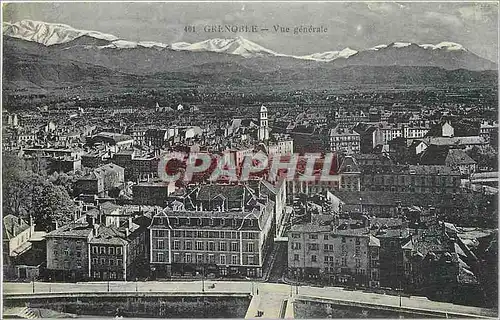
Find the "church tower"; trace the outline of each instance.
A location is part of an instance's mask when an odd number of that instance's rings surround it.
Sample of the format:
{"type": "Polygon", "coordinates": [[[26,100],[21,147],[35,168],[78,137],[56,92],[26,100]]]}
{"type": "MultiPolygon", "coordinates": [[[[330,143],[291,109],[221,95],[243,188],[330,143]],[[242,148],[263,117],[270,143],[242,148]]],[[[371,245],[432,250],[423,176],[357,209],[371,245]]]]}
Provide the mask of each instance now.
{"type": "Polygon", "coordinates": [[[265,141],[269,140],[269,136],[268,119],[267,109],[265,106],[261,106],[259,118],[259,122],[258,139],[260,141],[265,141]]]}

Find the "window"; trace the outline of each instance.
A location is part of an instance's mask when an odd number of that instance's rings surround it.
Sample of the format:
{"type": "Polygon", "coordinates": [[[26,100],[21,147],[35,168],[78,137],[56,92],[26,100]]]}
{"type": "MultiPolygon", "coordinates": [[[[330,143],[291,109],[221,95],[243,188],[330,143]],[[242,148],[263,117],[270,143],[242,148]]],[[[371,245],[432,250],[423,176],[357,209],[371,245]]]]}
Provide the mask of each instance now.
{"type": "Polygon", "coordinates": [[[190,241],[186,241],[185,244],[185,250],[192,250],[192,242],[190,241]]]}
{"type": "Polygon", "coordinates": [[[160,239],[161,240],[157,240],[157,248],[160,249],[165,249],[164,240],[160,239]]]}
{"type": "Polygon", "coordinates": [[[329,245],[328,244],[324,244],[324,251],[328,251],[329,249],[329,245]]]}
{"type": "Polygon", "coordinates": [[[347,260],[344,256],[341,261],[341,265],[343,266],[347,266],[347,260]]]}
{"type": "Polygon", "coordinates": [[[94,254],[98,254],[98,247],[97,246],[93,246],[92,249],[92,253],[94,254]]]}
{"type": "Polygon", "coordinates": [[[105,258],[101,258],[100,260],[100,264],[103,265],[107,264],[106,263],[106,259],[105,258]]]}
{"type": "Polygon", "coordinates": [[[106,248],[104,247],[100,247],[100,254],[105,254],[106,252],[106,248]]]}
{"type": "Polygon", "coordinates": [[[117,264],[118,266],[122,266],[123,264],[123,260],[121,259],[117,259],[117,264]]]}
{"type": "Polygon", "coordinates": [[[76,257],[79,258],[81,258],[81,251],[77,251],[76,253],[76,257]]]}
{"type": "Polygon", "coordinates": [[[309,239],[318,239],[318,235],[316,234],[310,234],[309,237],[309,239]]]}
{"type": "Polygon", "coordinates": [[[215,244],[212,240],[210,243],[209,241],[209,250],[211,251],[215,251],[215,244]]]}
{"type": "Polygon", "coordinates": [[[231,245],[231,251],[238,251],[238,243],[236,242],[232,242],[231,245]]]}
{"type": "Polygon", "coordinates": [[[300,234],[294,233],[292,233],[292,238],[300,238],[300,234]]]}
{"type": "Polygon", "coordinates": [[[98,279],[99,277],[100,279],[100,272],[98,271],[94,271],[94,278],[98,279]]]}
{"type": "Polygon", "coordinates": [[[311,255],[311,262],[317,262],[317,258],[316,255],[311,255]]]}
{"type": "Polygon", "coordinates": [[[175,253],[173,254],[174,262],[178,263],[179,261],[180,263],[180,255],[179,253],[175,253]]]}
{"type": "Polygon", "coordinates": [[[297,242],[292,242],[292,250],[300,250],[301,248],[301,243],[297,242]]]}
{"type": "Polygon", "coordinates": [[[342,243],[344,243],[346,242],[346,237],[342,237],[342,241],[341,239],[342,243]]]}
{"type": "Polygon", "coordinates": [[[164,253],[162,252],[158,252],[157,255],[157,261],[160,262],[164,262],[164,253]]]}
{"type": "Polygon", "coordinates": [[[360,255],[360,248],[361,247],[357,246],[355,248],[355,255],[360,255]]]}
{"type": "Polygon", "coordinates": [[[329,240],[329,238],[327,234],[324,235],[324,240],[329,240]]]}
{"type": "Polygon", "coordinates": [[[356,268],[359,268],[361,265],[361,260],[360,259],[356,259],[355,262],[356,268]]]}
{"type": "Polygon", "coordinates": [[[176,240],[175,239],[173,243],[174,245],[174,250],[179,250],[180,248],[180,241],[176,240]]]}
{"type": "Polygon", "coordinates": [[[319,249],[319,244],[315,243],[309,243],[308,246],[309,244],[308,248],[309,246],[309,250],[315,251],[319,249]]]}
{"type": "Polygon", "coordinates": [[[238,264],[238,256],[236,255],[232,255],[232,264],[234,265],[238,264]]]}
{"type": "Polygon", "coordinates": [[[186,253],[185,256],[185,261],[186,263],[190,263],[192,262],[191,255],[190,253],[186,253]]]}
{"type": "Polygon", "coordinates": [[[116,250],[116,254],[118,255],[122,255],[122,247],[117,247],[116,250]]]}
{"type": "Polygon", "coordinates": [[[214,254],[209,254],[208,257],[208,263],[213,264],[215,263],[215,258],[214,254]]]}
{"type": "Polygon", "coordinates": [[[109,259],[109,264],[110,266],[114,266],[115,264],[115,260],[113,259],[109,259]]]}
{"type": "Polygon", "coordinates": [[[69,248],[66,248],[64,251],[64,255],[67,256],[71,255],[70,254],[70,252],[69,248]]]}
{"type": "Polygon", "coordinates": [[[254,243],[247,243],[247,252],[254,252],[254,243]]]}
{"type": "Polygon", "coordinates": [[[360,238],[356,238],[355,244],[358,245],[360,245],[360,238]]]}
{"type": "Polygon", "coordinates": [[[200,264],[204,263],[204,259],[203,254],[197,254],[196,261],[197,264],[200,264]]]}
{"type": "Polygon", "coordinates": [[[109,247],[109,253],[110,255],[114,255],[115,253],[115,248],[113,247],[109,247]]]}
{"type": "Polygon", "coordinates": [[[219,250],[222,251],[227,251],[227,246],[226,242],[220,242],[219,245],[219,250]]]}
{"type": "Polygon", "coordinates": [[[299,254],[294,254],[294,261],[299,261],[300,259],[299,258],[299,254]]]}
{"type": "Polygon", "coordinates": [[[227,261],[226,260],[226,255],[221,255],[220,258],[220,264],[225,265],[226,265],[227,261]]]}
{"type": "Polygon", "coordinates": [[[255,256],[252,255],[248,256],[248,263],[249,265],[253,265],[254,263],[254,257],[255,256]]]}
{"type": "Polygon", "coordinates": [[[165,230],[153,230],[157,232],[153,232],[153,236],[158,237],[165,237],[165,230]]]}
{"type": "Polygon", "coordinates": [[[97,265],[98,263],[98,259],[96,258],[92,258],[92,263],[93,265],[97,265]]]}
{"type": "Polygon", "coordinates": [[[204,243],[201,241],[197,241],[196,244],[196,250],[204,250],[204,243]]]}

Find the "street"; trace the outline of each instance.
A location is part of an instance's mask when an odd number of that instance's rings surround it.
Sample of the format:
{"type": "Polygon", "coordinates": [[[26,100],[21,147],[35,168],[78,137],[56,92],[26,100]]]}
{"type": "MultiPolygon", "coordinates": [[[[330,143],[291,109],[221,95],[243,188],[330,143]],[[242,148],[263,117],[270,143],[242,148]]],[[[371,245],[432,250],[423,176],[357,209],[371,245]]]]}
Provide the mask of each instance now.
{"type": "MultiPolygon", "coordinates": [[[[349,301],[371,304],[399,307],[400,303],[400,297],[396,296],[345,290],[337,287],[327,287],[323,288],[304,286],[298,286],[298,296],[295,290],[291,290],[291,286],[284,284],[251,282],[247,281],[205,281],[205,292],[218,293],[232,292],[237,293],[251,293],[254,286],[254,292],[262,296],[280,296],[284,298],[293,295],[300,299],[300,296],[349,301]]],[[[156,282],[108,282],[99,282],[77,283],[54,283],[36,282],[34,286],[30,283],[16,283],[8,282],[4,283],[4,294],[13,294],[32,293],[34,288],[34,293],[105,292],[140,292],[144,293],[151,292],[202,292],[202,281],[178,282],[156,282]]],[[[444,312],[468,314],[468,315],[497,316],[495,310],[431,301],[424,297],[401,297],[401,304],[402,308],[433,310],[444,312]]]]}

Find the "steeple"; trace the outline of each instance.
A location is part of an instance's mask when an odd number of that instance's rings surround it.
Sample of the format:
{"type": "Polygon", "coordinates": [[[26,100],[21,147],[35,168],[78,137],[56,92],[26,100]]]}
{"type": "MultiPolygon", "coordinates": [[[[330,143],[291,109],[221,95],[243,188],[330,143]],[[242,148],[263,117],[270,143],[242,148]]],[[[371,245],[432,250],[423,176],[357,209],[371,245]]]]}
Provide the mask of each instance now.
{"type": "Polygon", "coordinates": [[[261,141],[266,141],[270,138],[269,137],[268,118],[267,109],[263,104],[260,109],[259,120],[258,140],[261,141]]]}

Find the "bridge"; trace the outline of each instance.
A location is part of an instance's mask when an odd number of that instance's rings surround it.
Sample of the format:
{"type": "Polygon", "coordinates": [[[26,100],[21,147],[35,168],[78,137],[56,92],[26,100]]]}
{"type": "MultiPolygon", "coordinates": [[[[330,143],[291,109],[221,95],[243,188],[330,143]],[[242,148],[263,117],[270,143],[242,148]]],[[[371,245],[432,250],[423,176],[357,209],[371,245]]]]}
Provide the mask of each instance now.
{"type": "Polygon", "coordinates": [[[292,286],[284,284],[268,283],[245,281],[191,281],[165,282],[154,281],[150,282],[99,282],[77,283],[47,283],[43,282],[27,283],[4,283],[3,288],[4,307],[22,303],[28,303],[37,299],[55,299],[73,297],[81,298],[86,297],[121,297],[136,296],[187,297],[191,296],[220,297],[247,297],[251,298],[245,318],[283,318],[290,319],[294,317],[294,311],[293,306],[297,301],[323,303],[333,305],[369,308],[373,309],[436,317],[454,317],[497,318],[497,310],[466,306],[428,300],[427,298],[414,296],[408,297],[403,297],[358,291],[351,291],[336,287],[328,287],[292,286]]]}

